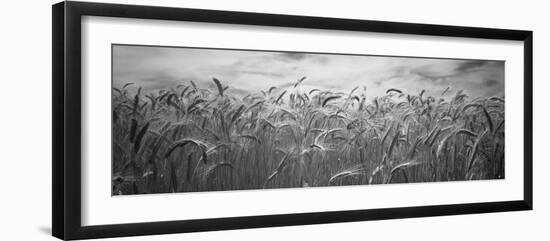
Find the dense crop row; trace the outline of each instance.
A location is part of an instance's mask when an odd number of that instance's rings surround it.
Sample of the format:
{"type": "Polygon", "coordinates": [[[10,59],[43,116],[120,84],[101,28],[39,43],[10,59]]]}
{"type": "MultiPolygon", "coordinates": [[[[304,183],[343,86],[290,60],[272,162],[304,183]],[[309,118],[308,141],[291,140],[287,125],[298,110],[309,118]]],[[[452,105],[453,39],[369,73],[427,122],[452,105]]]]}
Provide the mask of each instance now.
{"type": "Polygon", "coordinates": [[[461,91],[451,92],[450,87],[441,93],[406,93],[396,89],[389,89],[384,96],[366,97],[364,88],[357,87],[347,93],[301,88],[302,78],[286,89],[273,88],[245,96],[235,94],[215,78],[209,88],[201,88],[192,82],[149,93],[142,93],[141,89],[130,83],[121,88],[113,88],[112,103],[113,158],[112,165],[112,191],[114,195],[130,194],[300,187],[446,181],[504,178],[504,99],[500,97],[471,98],[461,91]]]}

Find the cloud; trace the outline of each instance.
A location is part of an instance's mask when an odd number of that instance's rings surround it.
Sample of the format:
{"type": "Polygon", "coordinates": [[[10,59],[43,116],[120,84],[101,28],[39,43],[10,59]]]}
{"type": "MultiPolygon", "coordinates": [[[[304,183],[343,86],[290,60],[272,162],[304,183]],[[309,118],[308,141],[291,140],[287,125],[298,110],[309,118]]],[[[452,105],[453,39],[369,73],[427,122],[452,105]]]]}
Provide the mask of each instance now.
{"type": "Polygon", "coordinates": [[[163,73],[156,73],[158,74],[148,77],[142,78],[139,82],[139,86],[143,87],[144,90],[154,90],[166,88],[167,86],[174,87],[183,82],[187,82],[193,79],[189,78],[187,79],[183,78],[179,78],[163,73]]]}
{"type": "Polygon", "coordinates": [[[128,82],[133,82],[147,89],[171,88],[180,83],[192,80],[201,86],[207,87],[212,85],[211,81],[212,77],[218,78],[237,93],[256,93],[274,86],[285,88],[291,86],[302,76],[308,77],[301,85],[305,89],[319,88],[346,92],[357,86],[365,86],[367,90],[365,94],[372,96],[383,95],[388,88],[396,88],[412,93],[417,93],[424,89],[430,94],[439,93],[449,86],[455,91],[461,89],[473,96],[502,95],[504,91],[504,61],[464,60],[374,56],[336,55],[287,52],[273,52],[183,48],[127,46],[114,46],[113,51],[113,80],[116,87],[128,82]]]}
{"type": "Polygon", "coordinates": [[[266,76],[277,77],[281,77],[285,76],[284,74],[280,73],[273,72],[259,71],[242,71],[239,73],[255,75],[266,76]]]}
{"type": "Polygon", "coordinates": [[[281,59],[293,60],[294,61],[299,61],[304,59],[312,55],[309,55],[302,53],[287,52],[283,52],[278,55],[281,59]]]}
{"type": "Polygon", "coordinates": [[[491,87],[496,86],[500,83],[500,81],[493,79],[486,79],[483,81],[483,85],[487,87],[491,87]]]}
{"type": "Polygon", "coordinates": [[[457,67],[456,66],[461,64],[454,61],[442,60],[440,61],[432,61],[421,66],[416,68],[412,68],[411,72],[416,75],[422,80],[428,80],[434,82],[445,80],[451,77],[455,77],[461,73],[456,71],[457,67]]]}
{"type": "Polygon", "coordinates": [[[455,69],[455,71],[459,72],[463,72],[471,70],[477,68],[481,67],[486,64],[487,64],[488,61],[478,60],[473,60],[469,61],[465,61],[459,64],[455,69]]]}

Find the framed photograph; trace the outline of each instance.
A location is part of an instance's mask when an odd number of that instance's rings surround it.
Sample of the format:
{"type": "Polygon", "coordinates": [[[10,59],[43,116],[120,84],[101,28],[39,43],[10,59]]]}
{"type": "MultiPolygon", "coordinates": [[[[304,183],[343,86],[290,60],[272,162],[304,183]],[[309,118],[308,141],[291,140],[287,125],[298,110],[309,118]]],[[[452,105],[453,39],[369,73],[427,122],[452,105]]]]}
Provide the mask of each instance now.
{"type": "Polygon", "coordinates": [[[532,32],[528,31],[238,12],[78,2],[61,2],[53,6],[53,236],[63,239],[79,239],[344,222],[524,210],[532,210],[532,32]]]}

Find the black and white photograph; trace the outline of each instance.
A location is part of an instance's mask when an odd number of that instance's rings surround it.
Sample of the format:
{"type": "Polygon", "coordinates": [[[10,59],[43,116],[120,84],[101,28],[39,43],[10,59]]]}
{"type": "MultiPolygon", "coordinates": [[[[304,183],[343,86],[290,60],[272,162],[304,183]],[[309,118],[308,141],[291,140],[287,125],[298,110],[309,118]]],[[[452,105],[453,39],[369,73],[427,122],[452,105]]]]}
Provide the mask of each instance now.
{"type": "Polygon", "coordinates": [[[149,46],[112,44],[112,195],[292,188],[305,188],[339,186],[486,180],[505,178],[504,61],[465,59],[452,59],[400,56],[379,56],[332,53],[314,53],[165,46],[149,46]]]}
{"type": "Polygon", "coordinates": [[[545,1],[445,1],[429,0],[349,1],[282,0],[272,1],[236,0],[164,1],[154,0],[29,0],[7,1],[0,16],[2,25],[2,149],[0,240],[53,240],[220,241],[276,241],[297,240],[334,241],[339,239],[450,241],[488,240],[549,240],[550,200],[548,145],[550,134],[550,71],[546,71],[550,50],[550,20],[545,1]]]}

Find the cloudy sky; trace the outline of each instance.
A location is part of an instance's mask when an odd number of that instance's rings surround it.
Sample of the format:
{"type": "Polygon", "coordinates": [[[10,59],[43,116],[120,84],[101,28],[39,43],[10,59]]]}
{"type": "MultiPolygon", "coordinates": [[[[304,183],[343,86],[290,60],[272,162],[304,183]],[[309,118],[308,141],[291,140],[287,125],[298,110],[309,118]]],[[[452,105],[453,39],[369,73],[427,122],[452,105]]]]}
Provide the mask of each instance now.
{"type": "Polygon", "coordinates": [[[504,92],[504,62],[498,61],[463,60],[345,55],[327,54],[310,54],[300,53],[183,48],[115,45],[113,49],[113,86],[119,87],[131,81],[142,87],[146,92],[164,88],[174,88],[181,83],[188,84],[191,79],[202,87],[213,87],[212,77],[219,79],[235,93],[257,92],[268,89],[273,86],[286,87],[303,77],[308,77],[302,84],[305,89],[316,88],[347,92],[357,86],[366,86],[367,94],[372,96],[383,95],[388,88],[397,88],[409,93],[417,93],[425,88],[430,95],[438,95],[450,85],[452,94],[462,88],[470,97],[485,96],[502,96],[504,92]]]}

